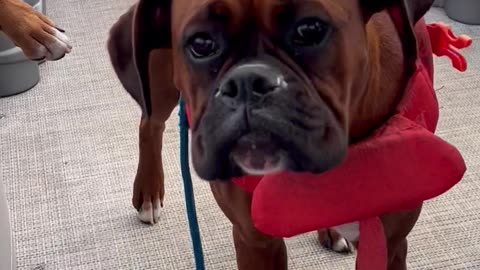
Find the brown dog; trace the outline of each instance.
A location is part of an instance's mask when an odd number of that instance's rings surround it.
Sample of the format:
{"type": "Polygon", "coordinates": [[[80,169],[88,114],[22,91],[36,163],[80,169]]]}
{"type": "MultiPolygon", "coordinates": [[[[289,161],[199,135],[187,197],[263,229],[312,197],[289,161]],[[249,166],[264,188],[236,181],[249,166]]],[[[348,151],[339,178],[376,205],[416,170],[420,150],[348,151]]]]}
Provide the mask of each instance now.
{"type": "MultiPolygon", "coordinates": [[[[254,228],[250,215],[251,195],[229,181],[219,181],[242,175],[263,174],[285,170],[318,173],[331,169],[343,161],[348,144],[363,139],[388,119],[399,101],[412,70],[417,44],[428,46],[428,41],[415,39],[414,27],[434,2],[426,0],[311,0],[299,1],[277,0],[174,0],[143,0],[130,9],[112,28],[108,48],[114,68],[124,87],[142,107],[143,115],[140,125],[140,158],[134,188],[133,203],[144,222],[157,223],[164,192],[164,181],[161,152],[163,131],[167,120],[177,103],[181,92],[191,112],[193,166],[201,178],[210,180],[212,191],[220,207],[233,224],[233,233],[239,269],[287,269],[287,257],[284,242],[262,234],[254,228]],[[401,39],[385,9],[398,6],[406,17],[401,39]],[[256,148],[254,156],[246,154],[246,148],[256,148]]],[[[381,217],[385,229],[388,251],[388,269],[406,269],[407,237],[420,213],[420,208],[411,212],[394,213],[381,217]]],[[[321,243],[338,251],[348,250],[358,242],[358,225],[350,224],[318,233],[321,243]]],[[[426,31],[419,23],[417,31],[426,31]]]]}
{"type": "Polygon", "coordinates": [[[46,16],[38,12],[21,0],[0,0],[0,31],[4,32],[13,42],[16,46],[20,47],[28,58],[34,60],[42,60],[44,59],[54,61],[62,58],[71,51],[72,47],[70,43],[69,38],[65,35],[63,30],[59,30],[51,20],[46,16]]]}

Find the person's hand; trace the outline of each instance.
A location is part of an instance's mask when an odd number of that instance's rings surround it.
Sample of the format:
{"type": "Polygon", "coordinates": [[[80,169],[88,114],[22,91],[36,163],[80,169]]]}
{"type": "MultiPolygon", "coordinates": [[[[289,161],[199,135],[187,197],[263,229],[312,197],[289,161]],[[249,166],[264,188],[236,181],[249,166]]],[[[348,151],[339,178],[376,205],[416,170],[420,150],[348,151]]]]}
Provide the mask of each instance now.
{"type": "Polygon", "coordinates": [[[61,29],[57,28],[49,18],[38,12],[29,5],[20,0],[0,0],[0,30],[4,32],[16,45],[21,48],[26,56],[33,60],[41,60],[45,59],[53,61],[58,60],[62,58],[71,51],[72,47],[68,38],[61,29]]]}

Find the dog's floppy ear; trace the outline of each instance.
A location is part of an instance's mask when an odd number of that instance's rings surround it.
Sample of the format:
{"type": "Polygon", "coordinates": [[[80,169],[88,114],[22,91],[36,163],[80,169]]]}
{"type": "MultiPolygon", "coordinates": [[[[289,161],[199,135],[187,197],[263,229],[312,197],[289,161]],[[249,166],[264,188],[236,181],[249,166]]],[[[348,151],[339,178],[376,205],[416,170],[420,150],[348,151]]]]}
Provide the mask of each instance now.
{"type": "MultiPolygon", "coordinates": [[[[171,95],[178,95],[173,83],[170,16],[171,8],[171,0],[140,0],[136,5],[132,6],[128,12],[121,16],[110,31],[110,36],[108,42],[108,49],[113,67],[123,86],[137,102],[142,108],[143,115],[147,117],[152,115],[152,92],[154,87],[154,96],[168,100],[171,95]],[[151,72],[156,72],[154,77],[149,74],[151,72]]],[[[157,98],[155,102],[163,102],[157,98]]]]}
{"type": "Polygon", "coordinates": [[[360,0],[360,6],[363,8],[365,17],[368,20],[373,14],[381,11],[388,8],[395,7],[401,7],[404,14],[412,25],[415,25],[426,13],[430,9],[433,4],[434,0],[360,0]]]}
{"type": "Polygon", "coordinates": [[[152,112],[151,78],[150,69],[151,51],[158,49],[162,49],[161,57],[155,61],[163,61],[160,66],[161,70],[155,70],[154,76],[159,80],[163,87],[169,88],[168,91],[171,91],[173,87],[172,68],[171,35],[171,0],[140,0],[137,7],[134,17],[133,28],[133,40],[134,58],[137,69],[143,96],[145,113],[150,116],[152,112]]]}
{"type": "Polygon", "coordinates": [[[407,68],[412,68],[417,58],[417,40],[414,29],[417,23],[427,12],[433,4],[434,0],[359,0],[361,8],[362,8],[365,22],[368,22],[372,15],[378,12],[388,9],[392,12],[396,19],[397,28],[401,31],[404,53],[407,62],[413,64],[407,68]]]}

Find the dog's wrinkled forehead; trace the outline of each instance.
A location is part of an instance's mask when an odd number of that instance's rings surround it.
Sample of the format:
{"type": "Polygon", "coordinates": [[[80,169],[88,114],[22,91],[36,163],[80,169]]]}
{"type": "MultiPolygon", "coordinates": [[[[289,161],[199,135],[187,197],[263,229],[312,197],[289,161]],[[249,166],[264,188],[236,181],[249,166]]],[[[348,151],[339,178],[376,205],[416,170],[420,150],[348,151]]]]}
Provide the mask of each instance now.
{"type": "MultiPolygon", "coordinates": [[[[178,0],[173,2],[172,11],[172,32],[178,34],[183,32],[188,25],[197,21],[207,21],[215,17],[221,17],[226,18],[230,30],[235,31],[236,28],[245,26],[245,21],[255,21],[257,27],[264,28],[261,30],[271,31],[277,21],[277,16],[286,11],[292,12],[306,16],[311,15],[320,15],[335,25],[345,23],[351,16],[352,11],[358,11],[358,0],[198,0],[194,1],[188,0],[178,0]]],[[[173,37],[175,39],[180,37],[173,37]]]]}
{"type": "Polygon", "coordinates": [[[233,21],[241,19],[242,15],[246,14],[246,10],[248,10],[248,5],[253,1],[249,0],[201,0],[195,1],[187,0],[181,0],[172,2],[172,33],[179,33],[183,32],[186,26],[193,21],[200,20],[207,20],[212,13],[222,14],[229,17],[233,21]]]}

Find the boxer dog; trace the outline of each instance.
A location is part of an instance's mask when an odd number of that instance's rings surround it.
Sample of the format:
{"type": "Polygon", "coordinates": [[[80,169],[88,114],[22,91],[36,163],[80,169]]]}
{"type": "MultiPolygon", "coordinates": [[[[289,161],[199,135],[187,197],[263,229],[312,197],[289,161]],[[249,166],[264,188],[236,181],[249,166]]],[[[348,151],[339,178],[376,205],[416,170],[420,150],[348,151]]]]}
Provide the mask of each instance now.
{"type": "Polygon", "coordinates": [[[46,16],[38,12],[29,5],[20,0],[0,0],[0,30],[8,36],[13,42],[17,46],[22,49],[26,57],[32,60],[47,60],[54,61],[62,58],[71,51],[72,47],[68,37],[65,35],[63,30],[55,26],[55,23],[46,16]]]}
{"type": "MultiPolygon", "coordinates": [[[[176,106],[181,94],[191,112],[190,126],[192,134],[192,156],[194,169],[200,178],[210,181],[211,189],[220,208],[232,223],[238,268],[242,270],[263,269],[287,269],[287,256],[284,240],[261,234],[253,225],[250,210],[252,195],[228,180],[243,175],[262,175],[285,170],[296,172],[323,173],[343,163],[348,145],[368,136],[391,116],[404,91],[416,57],[417,44],[430,44],[416,38],[414,31],[434,0],[197,0],[142,0],[131,8],[111,29],[108,48],[114,69],[124,87],[142,108],[143,115],[140,121],[139,142],[140,155],[133,195],[133,203],[142,221],[152,224],[158,222],[164,194],[164,177],[162,163],[162,139],[165,123],[176,106]],[[403,34],[396,30],[387,8],[400,8],[406,13],[403,34]]],[[[407,237],[419,217],[421,207],[413,211],[393,213],[381,217],[387,241],[389,270],[406,269],[407,237]]],[[[322,245],[337,251],[350,250],[358,244],[358,224],[347,225],[318,232],[322,245]]]]}

